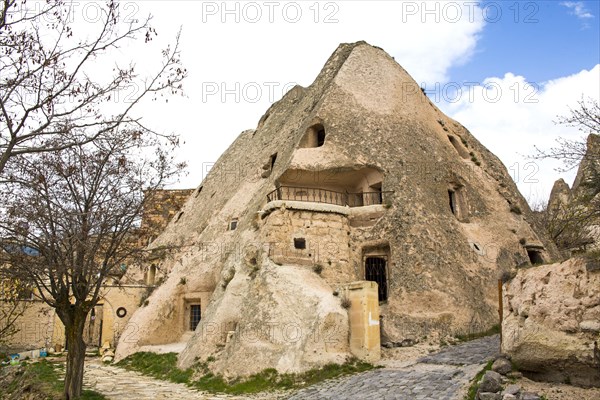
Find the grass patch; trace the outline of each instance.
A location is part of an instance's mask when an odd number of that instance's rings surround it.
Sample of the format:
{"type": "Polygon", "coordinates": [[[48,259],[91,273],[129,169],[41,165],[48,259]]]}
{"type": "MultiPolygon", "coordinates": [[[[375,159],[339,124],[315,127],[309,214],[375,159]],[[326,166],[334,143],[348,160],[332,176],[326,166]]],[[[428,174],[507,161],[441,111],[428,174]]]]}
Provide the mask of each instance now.
{"type": "Polygon", "coordinates": [[[479,388],[479,383],[485,373],[491,369],[494,360],[490,360],[486,365],[473,379],[464,400],[476,400],[477,392],[479,388]]]}
{"type": "MultiPolygon", "coordinates": [[[[21,362],[21,366],[16,366],[6,367],[5,372],[10,368],[15,368],[13,379],[9,382],[7,386],[1,388],[0,392],[6,391],[7,398],[16,398],[23,397],[32,393],[37,393],[44,396],[47,400],[63,399],[64,383],[64,379],[59,377],[58,369],[64,369],[64,365],[56,365],[44,359],[34,363],[21,362]]],[[[84,389],[80,398],[82,400],[106,400],[106,397],[99,393],[91,390],[84,389]]]]}
{"type": "Polygon", "coordinates": [[[456,339],[461,342],[466,342],[485,337],[494,335],[500,333],[501,329],[499,324],[495,324],[489,329],[485,331],[465,334],[459,334],[455,335],[456,339]]]}
{"type": "Polygon", "coordinates": [[[310,370],[300,374],[280,374],[274,369],[268,369],[248,377],[227,381],[222,377],[211,373],[206,363],[200,363],[185,371],[177,368],[177,354],[173,353],[164,354],[144,353],[136,353],[121,361],[117,365],[126,369],[134,370],[156,378],[179,383],[184,383],[191,387],[212,393],[243,394],[249,394],[275,390],[286,390],[297,389],[315,384],[324,380],[374,369],[374,365],[353,359],[344,364],[328,364],[322,368],[310,370]]]}
{"type": "Polygon", "coordinates": [[[193,369],[182,370],[176,367],[177,361],[177,353],[158,354],[147,352],[138,352],[124,359],[115,365],[123,368],[140,372],[144,374],[152,377],[177,383],[188,383],[193,373],[193,369]]]}

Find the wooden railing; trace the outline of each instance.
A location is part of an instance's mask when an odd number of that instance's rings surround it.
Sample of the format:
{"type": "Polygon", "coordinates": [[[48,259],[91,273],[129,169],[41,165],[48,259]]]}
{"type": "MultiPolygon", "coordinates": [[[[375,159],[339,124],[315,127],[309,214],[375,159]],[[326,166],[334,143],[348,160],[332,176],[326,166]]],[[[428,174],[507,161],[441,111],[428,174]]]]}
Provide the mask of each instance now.
{"type": "Polygon", "coordinates": [[[282,186],[267,194],[267,202],[279,200],[296,201],[322,203],[337,205],[341,206],[358,207],[372,205],[383,204],[383,197],[392,191],[380,192],[366,192],[358,193],[340,192],[326,189],[301,187],[282,186]]]}

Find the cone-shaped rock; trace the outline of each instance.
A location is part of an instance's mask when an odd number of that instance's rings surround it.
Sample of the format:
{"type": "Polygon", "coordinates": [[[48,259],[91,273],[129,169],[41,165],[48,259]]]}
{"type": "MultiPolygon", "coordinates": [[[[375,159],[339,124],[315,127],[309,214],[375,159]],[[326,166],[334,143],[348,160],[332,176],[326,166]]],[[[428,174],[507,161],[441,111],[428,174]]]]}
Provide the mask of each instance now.
{"type": "Polygon", "coordinates": [[[160,269],[169,271],[168,279],[149,297],[148,305],[139,309],[130,321],[136,330],[118,344],[117,359],[133,353],[143,345],[167,343],[189,339],[178,361],[182,368],[212,356],[211,370],[226,375],[245,375],[276,367],[280,372],[299,371],[344,359],[348,354],[348,312],[342,305],[341,287],[350,282],[364,279],[378,281],[383,335],[388,340],[418,339],[431,334],[449,335],[485,330],[498,322],[497,281],[502,272],[530,262],[532,247],[536,256],[548,261],[556,256],[556,249],[533,225],[532,213],[501,162],[475,139],[463,126],[444,115],[430,102],[407,72],[382,50],[362,42],[340,45],[310,88],[295,87],[265,113],[255,130],[244,131],[221,157],[175,219],[150,246],[160,269]],[[200,313],[201,319],[193,335],[185,335],[196,323],[200,313]]]}

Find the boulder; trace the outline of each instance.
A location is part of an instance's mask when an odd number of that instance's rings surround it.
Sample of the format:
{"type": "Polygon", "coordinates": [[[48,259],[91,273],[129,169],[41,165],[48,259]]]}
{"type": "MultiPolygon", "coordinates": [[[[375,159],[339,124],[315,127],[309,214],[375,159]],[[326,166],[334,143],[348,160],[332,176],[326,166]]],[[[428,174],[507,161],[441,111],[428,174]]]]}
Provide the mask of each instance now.
{"type": "Polygon", "coordinates": [[[596,329],[600,315],[600,307],[596,304],[600,295],[600,271],[590,271],[586,268],[587,262],[583,259],[571,259],[562,263],[539,266],[518,271],[517,275],[504,286],[504,311],[502,352],[507,354],[525,376],[531,379],[554,382],[570,381],[574,384],[582,386],[600,386],[600,377],[594,357],[594,342],[598,336],[596,329]],[[525,315],[522,309],[527,309],[525,315]]]}
{"type": "Polygon", "coordinates": [[[492,366],[492,370],[499,373],[500,374],[505,375],[511,372],[512,371],[512,367],[511,362],[506,359],[506,358],[501,357],[497,359],[494,362],[492,366]]]}
{"type": "Polygon", "coordinates": [[[518,385],[514,384],[510,384],[502,391],[503,395],[508,395],[506,394],[513,395],[518,395],[521,391],[521,387],[518,385]]]}
{"type": "Polygon", "coordinates": [[[496,393],[502,390],[502,376],[496,372],[492,371],[487,371],[484,375],[479,387],[479,391],[482,393],[487,392],[496,393]]]}

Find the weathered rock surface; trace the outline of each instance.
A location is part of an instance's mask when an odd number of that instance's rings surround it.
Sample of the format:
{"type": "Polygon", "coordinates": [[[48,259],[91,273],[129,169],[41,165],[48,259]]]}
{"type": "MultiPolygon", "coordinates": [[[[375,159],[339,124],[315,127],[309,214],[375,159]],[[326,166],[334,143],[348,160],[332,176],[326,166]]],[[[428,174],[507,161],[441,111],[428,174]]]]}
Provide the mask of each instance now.
{"type": "Polygon", "coordinates": [[[502,391],[502,376],[496,372],[492,371],[486,371],[480,384],[479,389],[480,393],[496,393],[502,391]]]}
{"type": "Polygon", "coordinates": [[[557,212],[560,210],[565,208],[572,200],[573,195],[571,190],[568,184],[561,178],[555,182],[551,191],[547,207],[547,212],[557,212]]]}
{"type": "Polygon", "coordinates": [[[502,400],[502,395],[498,393],[497,393],[482,392],[478,394],[478,399],[481,400],[502,400]]]}
{"type": "Polygon", "coordinates": [[[178,361],[182,368],[213,357],[210,367],[215,373],[246,375],[271,367],[283,372],[300,371],[348,356],[348,320],[337,293],[347,283],[366,278],[366,260],[370,258],[386,264],[381,273],[387,290],[380,310],[385,322],[383,335],[391,342],[488,329],[497,320],[497,280],[501,273],[531,261],[521,241],[536,243],[540,258],[552,259],[558,255],[552,243],[537,229],[531,211],[501,162],[472,136],[466,128],[444,115],[430,102],[407,72],[382,50],[362,42],[341,45],[330,58],[313,84],[307,88],[296,87],[269,108],[256,129],[243,132],[222,156],[170,225],[150,246],[160,270],[170,272],[167,281],[150,295],[148,306],[138,309],[130,321],[135,331],[117,347],[117,360],[136,351],[139,347],[179,341],[190,327],[189,306],[201,303],[202,319],[178,361]]]}
{"type": "Polygon", "coordinates": [[[502,375],[506,375],[512,371],[512,367],[511,362],[506,359],[501,357],[494,361],[494,362],[492,366],[492,370],[502,375]]]}
{"type": "Polygon", "coordinates": [[[503,395],[509,394],[510,395],[518,395],[521,391],[520,385],[510,384],[502,391],[503,395]]]}
{"type": "Polygon", "coordinates": [[[584,259],[570,259],[563,263],[546,265],[520,270],[514,279],[505,285],[504,292],[505,304],[502,351],[510,355],[512,360],[524,374],[532,379],[546,380],[560,382],[570,381],[574,384],[600,386],[600,378],[598,360],[594,360],[594,342],[598,341],[600,329],[596,322],[600,320],[600,271],[590,271],[587,267],[588,262],[584,259]]]}
{"type": "Polygon", "coordinates": [[[597,194],[598,184],[597,179],[600,172],[600,134],[590,134],[587,139],[586,144],[586,154],[581,160],[573,186],[572,191],[575,196],[588,195],[593,195],[597,194]]]}

